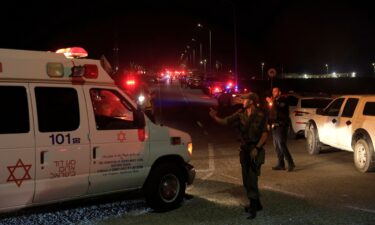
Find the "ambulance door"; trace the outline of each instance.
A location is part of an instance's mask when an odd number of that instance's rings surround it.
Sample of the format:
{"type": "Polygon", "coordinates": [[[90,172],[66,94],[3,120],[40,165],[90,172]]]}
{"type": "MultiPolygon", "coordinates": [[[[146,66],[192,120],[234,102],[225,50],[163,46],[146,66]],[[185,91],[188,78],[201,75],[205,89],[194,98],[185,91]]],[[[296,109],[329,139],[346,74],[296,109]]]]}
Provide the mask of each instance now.
{"type": "Polygon", "coordinates": [[[83,92],[81,86],[45,84],[30,84],[30,89],[34,108],[33,110],[35,125],[36,147],[36,188],[34,202],[44,202],[76,197],[87,194],[88,186],[89,164],[89,152],[88,127],[86,105],[85,105],[83,92]]]}
{"type": "Polygon", "coordinates": [[[27,205],[32,203],[34,193],[35,165],[35,149],[34,132],[31,109],[31,104],[30,104],[27,84],[0,84],[1,109],[0,112],[0,209],[10,208],[14,207],[27,205]]]}
{"type": "Polygon", "coordinates": [[[85,86],[85,93],[88,105],[88,116],[90,124],[91,155],[90,174],[90,182],[89,193],[98,193],[114,191],[138,187],[142,186],[146,175],[146,169],[144,166],[147,154],[149,148],[147,140],[147,129],[137,121],[141,118],[136,118],[135,108],[117,88],[107,88],[91,86],[85,86]]]}

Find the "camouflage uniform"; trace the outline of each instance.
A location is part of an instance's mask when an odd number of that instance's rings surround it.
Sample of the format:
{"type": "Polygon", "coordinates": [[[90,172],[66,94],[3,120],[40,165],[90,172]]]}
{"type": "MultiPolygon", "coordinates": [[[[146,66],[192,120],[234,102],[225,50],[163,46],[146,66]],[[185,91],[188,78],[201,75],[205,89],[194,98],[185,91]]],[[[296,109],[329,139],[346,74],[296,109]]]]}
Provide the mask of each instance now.
{"type": "Polygon", "coordinates": [[[257,107],[256,107],[254,113],[253,111],[249,117],[247,114],[245,109],[225,118],[226,124],[231,125],[237,128],[241,135],[241,141],[240,160],[242,171],[243,184],[245,188],[249,199],[259,199],[258,176],[260,175],[261,167],[265,160],[265,150],[262,148],[258,150],[257,156],[255,160],[251,160],[250,156],[250,152],[256,145],[260,139],[262,135],[262,133],[267,132],[267,127],[266,118],[264,112],[257,107]]]}

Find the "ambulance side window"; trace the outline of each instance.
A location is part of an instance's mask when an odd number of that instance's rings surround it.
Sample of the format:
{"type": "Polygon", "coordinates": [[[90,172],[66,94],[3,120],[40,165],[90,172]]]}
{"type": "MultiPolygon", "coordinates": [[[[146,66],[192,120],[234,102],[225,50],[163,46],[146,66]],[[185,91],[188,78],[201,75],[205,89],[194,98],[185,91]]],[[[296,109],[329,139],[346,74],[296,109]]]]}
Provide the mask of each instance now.
{"type": "Polygon", "coordinates": [[[29,124],[29,112],[28,107],[27,96],[25,87],[21,86],[0,86],[0,95],[2,99],[1,103],[0,118],[0,134],[28,133],[30,129],[29,124]]]}
{"type": "Polygon", "coordinates": [[[97,130],[102,130],[125,129],[132,129],[136,128],[134,123],[133,112],[134,110],[132,106],[126,102],[126,101],[117,91],[108,89],[100,89],[96,88],[94,89],[90,89],[90,94],[94,112],[95,116],[96,126],[97,130]]]}
{"type": "Polygon", "coordinates": [[[35,87],[35,95],[36,101],[39,131],[42,132],[71,131],[78,129],[80,122],[80,118],[78,96],[76,90],[73,88],[47,87],[35,87]]]}

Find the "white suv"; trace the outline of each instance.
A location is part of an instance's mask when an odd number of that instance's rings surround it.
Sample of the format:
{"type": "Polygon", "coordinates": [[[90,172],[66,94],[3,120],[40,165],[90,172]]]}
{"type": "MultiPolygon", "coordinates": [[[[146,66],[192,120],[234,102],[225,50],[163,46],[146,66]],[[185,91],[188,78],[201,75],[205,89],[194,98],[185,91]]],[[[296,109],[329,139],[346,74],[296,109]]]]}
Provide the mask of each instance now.
{"type": "Polygon", "coordinates": [[[295,138],[299,136],[304,134],[306,124],[311,117],[315,112],[317,108],[323,108],[327,106],[332,100],[332,98],[325,96],[321,94],[293,94],[287,94],[287,99],[289,106],[289,116],[291,121],[290,126],[289,134],[295,138]]]}
{"type": "Polygon", "coordinates": [[[367,172],[375,169],[375,157],[374,150],[375,130],[375,95],[348,95],[339,97],[334,100],[324,109],[318,109],[315,115],[309,120],[305,130],[306,142],[306,149],[311,154],[318,154],[320,151],[323,144],[344,150],[354,152],[354,159],[355,167],[361,172],[367,172]]]}

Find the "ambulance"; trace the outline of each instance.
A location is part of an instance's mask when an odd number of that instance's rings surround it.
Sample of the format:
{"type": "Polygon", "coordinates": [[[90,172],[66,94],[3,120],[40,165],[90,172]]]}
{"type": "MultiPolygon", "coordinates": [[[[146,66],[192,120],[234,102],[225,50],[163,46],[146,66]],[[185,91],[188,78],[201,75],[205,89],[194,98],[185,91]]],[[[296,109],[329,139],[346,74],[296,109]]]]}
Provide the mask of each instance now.
{"type": "Polygon", "coordinates": [[[192,184],[195,176],[194,167],[189,164],[192,154],[192,139],[187,133],[174,129],[154,124],[127,95],[118,88],[107,72],[105,61],[82,58],[88,53],[82,48],[69,48],[59,53],[8,49],[0,49],[0,97],[1,101],[0,118],[0,212],[8,212],[28,207],[138,189],[142,189],[148,204],[156,210],[161,211],[173,209],[179,206],[183,200],[187,184],[192,184]]]}

